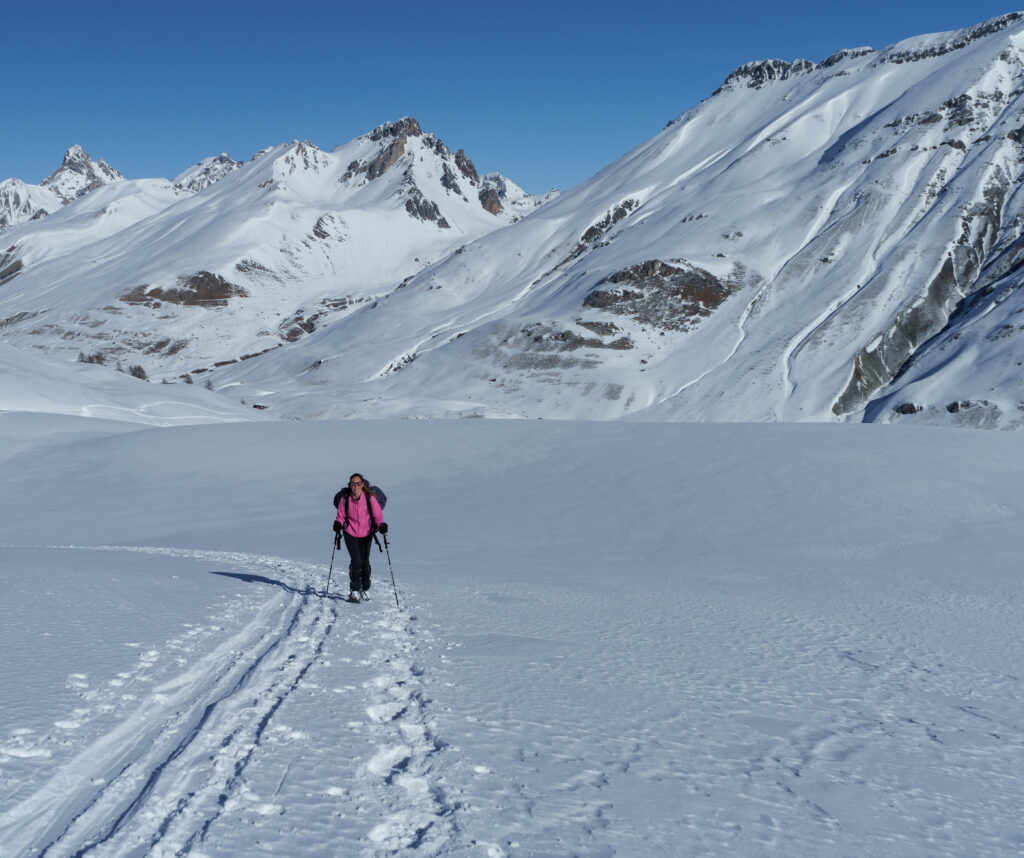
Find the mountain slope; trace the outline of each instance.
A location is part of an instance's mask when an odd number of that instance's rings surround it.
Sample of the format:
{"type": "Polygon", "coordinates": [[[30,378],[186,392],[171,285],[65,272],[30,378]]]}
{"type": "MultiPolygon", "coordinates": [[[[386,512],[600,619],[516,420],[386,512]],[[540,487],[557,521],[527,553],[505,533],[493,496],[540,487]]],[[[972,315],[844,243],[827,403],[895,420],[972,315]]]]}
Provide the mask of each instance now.
{"type": "Polygon", "coordinates": [[[252,408],[217,395],[199,385],[154,385],[110,367],[54,360],[35,352],[26,352],[0,342],[0,414],[33,413],[45,415],[71,415],[129,424],[167,426],[259,420],[262,415],[252,408]]]}
{"type": "Polygon", "coordinates": [[[199,372],[292,342],[330,318],[387,293],[428,264],[460,245],[514,220],[539,202],[499,176],[480,178],[465,152],[452,153],[434,135],[424,134],[414,118],[388,124],[329,153],[300,141],[263,151],[243,167],[224,155],[201,162],[173,180],[139,180],[102,186],[46,219],[9,230],[0,249],[0,331],[12,344],[73,356],[79,352],[105,360],[127,359],[164,378],[199,372]]]}
{"type": "Polygon", "coordinates": [[[912,354],[925,352],[963,302],[1002,281],[1014,288],[1022,206],[1017,189],[1024,152],[1024,16],[1015,13],[963,31],[909,39],[885,50],[844,50],[820,63],[770,61],[742,66],[710,97],[642,146],[520,222],[487,236],[425,271],[372,309],[365,308],[282,354],[222,373],[225,382],[248,381],[275,393],[267,399],[285,414],[411,413],[726,420],[862,420],[865,407],[891,383],[912,354]],[[330,402],[318,397],[319,385],[332,390],[330,402]]]}
{"type": "Polygon", "coordinates": [[[174,180],[107,184],[44,219],[9,230],[0,246],[0,336],[17,346],[131,361],[161,380],[202,375],[233,397],[241,384],[276,416],[495,416],[696,420],[906,420],[1016,428],[1024,414],[1024,397],[1012,368],[1024,363],[1017,313],[1024,200],[1018,192],[1024,158],[1024,13],[1012,13],[965,30],[917,37],[884,49],[846,49],[820,62],[770,60],[742,65],[713,95],[588,181],[557,197],[533,198],[499,176],[480,177],[463,151],[453,153],[410,118],[387,124],[329,153],[299,142],[264,151],[243,166],[224,155],[201,162],[174,180]]]}

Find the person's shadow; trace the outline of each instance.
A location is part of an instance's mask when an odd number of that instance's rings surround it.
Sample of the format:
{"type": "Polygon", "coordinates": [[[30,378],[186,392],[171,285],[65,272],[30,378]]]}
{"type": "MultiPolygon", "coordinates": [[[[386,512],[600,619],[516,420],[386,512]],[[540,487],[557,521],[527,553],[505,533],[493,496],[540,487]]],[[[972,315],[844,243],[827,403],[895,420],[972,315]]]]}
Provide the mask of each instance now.
{"type": "Polygon", "coordinates": [[[303,590],[281,581],[264,576],[250,573],[242,573],[211,570],[210,574],[237,579],[248,583],[265,584],[278,587],[290,593],[305,596],[313,596],[335,600],[347,601],[346,597],[340,594],[325,594],[308,585],[303,590]]]}

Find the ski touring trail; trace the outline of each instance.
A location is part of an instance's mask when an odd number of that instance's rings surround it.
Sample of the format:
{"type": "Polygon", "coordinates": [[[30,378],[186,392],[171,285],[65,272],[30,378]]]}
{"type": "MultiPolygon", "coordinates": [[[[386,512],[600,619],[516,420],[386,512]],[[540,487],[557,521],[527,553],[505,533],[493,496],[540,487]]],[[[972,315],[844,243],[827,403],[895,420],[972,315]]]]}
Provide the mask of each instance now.
{"type": "Polygon", "coordinates": [[[86,426],[33,418],[7,432],[17,453],[0,470],[0,596],[6,609],[0,632],[0,857],[485,858],[759,856],[954,858],[1022,855],[1024,590],[1021,578],[1024,448],[1020,435],[898,427],[537,421],[299,421],[132,431],[86,426]],[[344,555],[336,555],[331,593],[324,595],[331,553],[325,501],[339,477],[322,473],[340,447],[378,452],[362,463],[400,498],[391,546],[401,606],[396,608],[385,553],[375,552],[370,602],[349,605],[344,555]],[[622,492],[627,526],[616,529],[608,511],[622,492]]]}
{"type": "MultiPolygon", "coordinates": [[[[307,781],[331,780],[329,785],[304,784],[318,792],[328,829],[338,827],[342,804],[359,809],[351,835],[368,855],[390,855],[426,845],[432,855],[454,839],[456,809],[432,775],[431,757],[444,745],[434,735],[423,687],[423,669],[416,661],[416,619],[383,600],[351,607],[338,596],[323,598],[324,568],[266,556],[235,553],[117,546],[74,550],[159,554],[213,565],[217,574],[257,586],[258,599],[246,601],[253,614],[229,636],[203,652],[199,630],[142,653],[137,668],[108,681],[104,696],[90,691],[90,677],[76,673],[67,680],[81,691],[83,704],[56,724],[57,731],[83,727],[114,708],[120,714],[76,754],[61,762],[35,790],[0,812],[0,843],[7,856],[201,855],[209,837],[221,848],[234,848],[218,826],[224,816],[251,815],[256,821],[281,820],[287,781],[298,781],[302,767],[315,759],[314,770],[303,773],[307,781]],[[340,744],[285,726],[280,715],[295,696],[297,706],[321,709],[311,722],[324,721],[341,709],[350,717],[342,725],[355,739],[340,744]],[[311,674],[328,675],[335,657],[341,667],[355,666],[363,681],[339,687],[317,684],[311,674]],[[157,661],[171,661],[185,668],[156,682],[149,675],[157,661]],[[341,654],[364,651],[361,659],[341,654]]],[[[43,740],[21,741],[21,757],[53,757],[43,740]]],[[[315,852],[330,847],[332,836],[325,830],[315,852]]],[[[237,844],[248,854],[260,854],[256,843],[237,844]]],[[[14,756],[10,742],[1,751],[14,756]]]]}

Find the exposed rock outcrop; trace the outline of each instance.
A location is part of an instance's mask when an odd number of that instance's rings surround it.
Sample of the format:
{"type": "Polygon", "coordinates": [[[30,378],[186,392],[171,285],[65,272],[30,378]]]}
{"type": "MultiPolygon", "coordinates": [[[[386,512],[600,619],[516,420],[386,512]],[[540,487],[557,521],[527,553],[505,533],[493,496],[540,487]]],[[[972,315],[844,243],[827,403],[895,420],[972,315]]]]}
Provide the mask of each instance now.
{"type": "Polygon", "coordinates": [[[460,196],[462,195],[462,191],[453,172],[447,162],[444,162],[441,183],[444,188],[450,192],[460,196]]]}
{"type": "Polygon", "coordinates": [[[474,185],[479,185],[479,177],[476,169],[473,163],[466,154],[463,149],[459,149],[454,156],[456,165],[464,176],[474,185]]]}
{"type": "Polygon", "coordinates": [[[483,209],[494,215],[499,214],[502,210],[502,205],[497,190],[492,187],[483,189],[479,193],[478,198],[483,209]]]}
{"type": "Polygon", "coordinates": [[[369,134],[369,138],[375,142],[390,138],[400,139],[411,136],[415,137],[422,136],[423,132],[417,120],[411,117],[404,117],[394,122],[381,124],[369,134]]]}
{"type": "Polygon", "coordinates": [[[739,67],[729,74],[723,84],[712,95],[716,95],[726,89],[732,87],[741,86],[758,89],[771,81],[784,80],[795,75],[813,71],[816,67],[814,63],[805,59],[799,59],[789,62],[777,59],[771,59],[747,63],[739,67]]]}
{"type": "Polygon", "coordinates": [[[893,48],[883,53],[878,61],[898,64],[937,57],[963,48],[980,39],[1004,29],[1024,18],[1024,12],[1013,12],[1002,16],[989,20],[960,32],[954,37],[940,43],[926,44],[919,48],[893,48]]]}
{"type": "Polygon", "coordinates": [[[584,307],[627,316],[644,325],[663,330],[680,331],[690,330],[722,304],[731,292],[731,287],[707,271],[695,266],[676,267],[657,260],[650,260],[620,271],[602,280],[584,301],[584,307]]]}
{"type": "Polygon", "coordinates": [[[286,342],[295,342],[303,336],[316,330],[321,319],[331,314],[348,308],[352,305],[370,300],[366,298],[355,299],[348,297],[325,299],[319,302],[319,308],[310,313],[302,307],[278,325],[278,332],[286,342]]]}
{"type": "Polygon", "coordinates": [[[417,120],[413,118],[407,117],[395,122],[379,126],[368,136],[373,142],[391,141],[384,148],[379,156],[365,163],[354,162],[348,170],[354,174],[365,174],[368,180],[376,179],[396,164],[405,153],[408,138],[422,136],[422,131],[417,120]]]}
{"type": "Polygon", "coordinates": [[[322,241],[331,241],[342,242],[348,240],[348,234],[345,222],[339,215],[328,212],[319,217],[314,226],[311,234],[311,238],[322,241]]]}
{"type": "MultiPolygon", "coordinates": [[[[912,301],[898,313],[891,327],[875,336],[855,358],[850,382],[832,406],[833,414],[842,415],[862,408],[876,392],[893,380],[912,356],[926,341],[940,333],[948,324],[958,304],[967,294],[984,290],[984,284],[978,282],[979,274],[1002,226],[1001,213],[1007,191],[1008,179],[997,171],[996,176],[985,188],[982,201],[961,214],[959,236],[921,296],[912,301]]],[[[1002,275],[1002,271],[997,269],[992,276],[1002,275]]]]}
{"type": "Polygon", "coordinates": [[[189,277],[180,277],[176,288],[151,287],[143,285],[134,288],[122,294],[119,299],[128,304],[158,307],[163,303],[210,308],[226,306],[230,298],[248,296],[248,292],[243,288],[227,281],[222,276],[206,271],[201,271],[189,277]]]}
{"type": "Polygon", "coordinates": [[[546,372],[575,368],[592,369],[600,364],[594,354],[578,356],[572,353],[582,349],[597,350],[601,349],[626,350],[633,348],[633,342],[627,337],[623,336],[611,342],[595,337],[585,337],[573,331],[564,329],[552,323],[537,322],[511,329],[500,327],[495,331],[496,339],[474,350],[474,354],[504,370],[515,370],[533,372],[546,372]]]}
{"type": "Polygon", "coordinates": [[[907,307],[898,314],[893,325],[861,350],[855,359],[851,378],[846,388],[833,405],[833,414],[840,415],[862,408],[874,393],[893,379],[912,353],[926,340],[941,330],[949,316],[958,290],[952,257],[948,256],[928,287],[923,298],[907,307]]]}
{"type": "Polygon", "coordinates": [[[435,222],[440,229],[449,229],[451,224],[442,216],[437,203],[427,199],[417,189],[413,188],[405,202],[405,208],[409,215],[419,220],[435,222]]]}
{"type": "Polygon", "coordinates": [[[193,192],[199,192],[210,186],[232,172],[243,166],[243,162],[233,160],[226,152],[219,155],[210,157],[199,162],[175,178],[173,184],[176,189],[193,192]]]}
{"type": "Polygon", "coordinates": [[[0,253],[0,287],[8,282],[20,273],[23,268],[23,263],[21,259],[17,258],[18,249],[18,245],[13,245],[6,250],[0,253]]]}
{"type": "Polygon", "coordinates": [[[830,68],[846,60],[857,58],[878,52],[874,48],[867,47],[852,49],[843,49],[834,53],[824,60],[818,63],[818,68],[830,68]]]}
{"type": "Polygon", "coordinates": [[[627,199],[606,213],[602,218],[587,229],[580,237],[579,242],[573,250],[559,265],[562,265],[578,257],[591,246],[596,244],[616,224],[622,220],[639,206],[639,202],[634,199],[627,199]]]}

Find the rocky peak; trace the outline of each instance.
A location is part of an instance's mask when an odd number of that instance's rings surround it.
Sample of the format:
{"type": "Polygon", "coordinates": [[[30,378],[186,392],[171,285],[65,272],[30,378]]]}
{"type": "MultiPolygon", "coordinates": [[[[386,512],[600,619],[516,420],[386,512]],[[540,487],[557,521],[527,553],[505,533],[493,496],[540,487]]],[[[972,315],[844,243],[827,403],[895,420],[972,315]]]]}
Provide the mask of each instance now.
{"type": "MultiPolygon", "coordinates": [[[[493,188],[500,198],[504,199],[509,194],[510,188],[510,182],[503,176],[500,173],[492,172],[483,177],[482,182],[484,188],[493,188]]],[[[523,192],[512,182],[512,187],[523,192]]]]}
{"type": "Polygon", "coordinates": [[[291,149],[279,160],[286,174],[293,174],[297,171],[304,172],[316,172],[329,166],[329,159],[318,147],[309,140],[300,142],[296,141],[291,149]]]}
{"type": "Polygon", "coordinates": [[[227,153],[221,153],[220,155],[209,157],[199,162],[188,169],[175,178],[173,184],[176,189],[197,192],[204,189],[235,170],[243,166],[242,162],[233,160],[227,153]]]}
{"type": "Polygon", "coordinates": [[[78,145],[74,145],[65,152],[62,166],[47,178],[42,180],[40,184],[52,190],[64,205],[105,184],[125,179],[122,174],[102,160],[95,161],[78,145]]]}
{"type": "Polygon", "coordinates": [[[386,138],[406,138],[410,136],[422,136],[423,133],[417,120],[411,117],[405,117],[395,122],[382,124],[373,130],[369,136],[372,141],[378,142],[386,138]]]}
{"type": "Polygon", "coordinates": [[[759,88],[767,83],[778,80],[784,80],[797,74],[813,71],[816,67],[814,63],[805,59],[797,59],[790,63],[777,59],[770,59],[747,63],[734,70],[726,79],[723,84],[714,94],[731,87],[740,87],[759,88]]]}
{"type": "Polygon", "coordinates": [[[406,151],[406,146],[410,137],[422,137],[423,133],[416,118],[406,117],[395,122],[383,124],[372,131],[368,136],[371,141],[384,144],[378,156],[366,162],[353,162],[349,167],[349,175],[365,174],[368,180],[376,179],[396,164],[406,151]]]}

